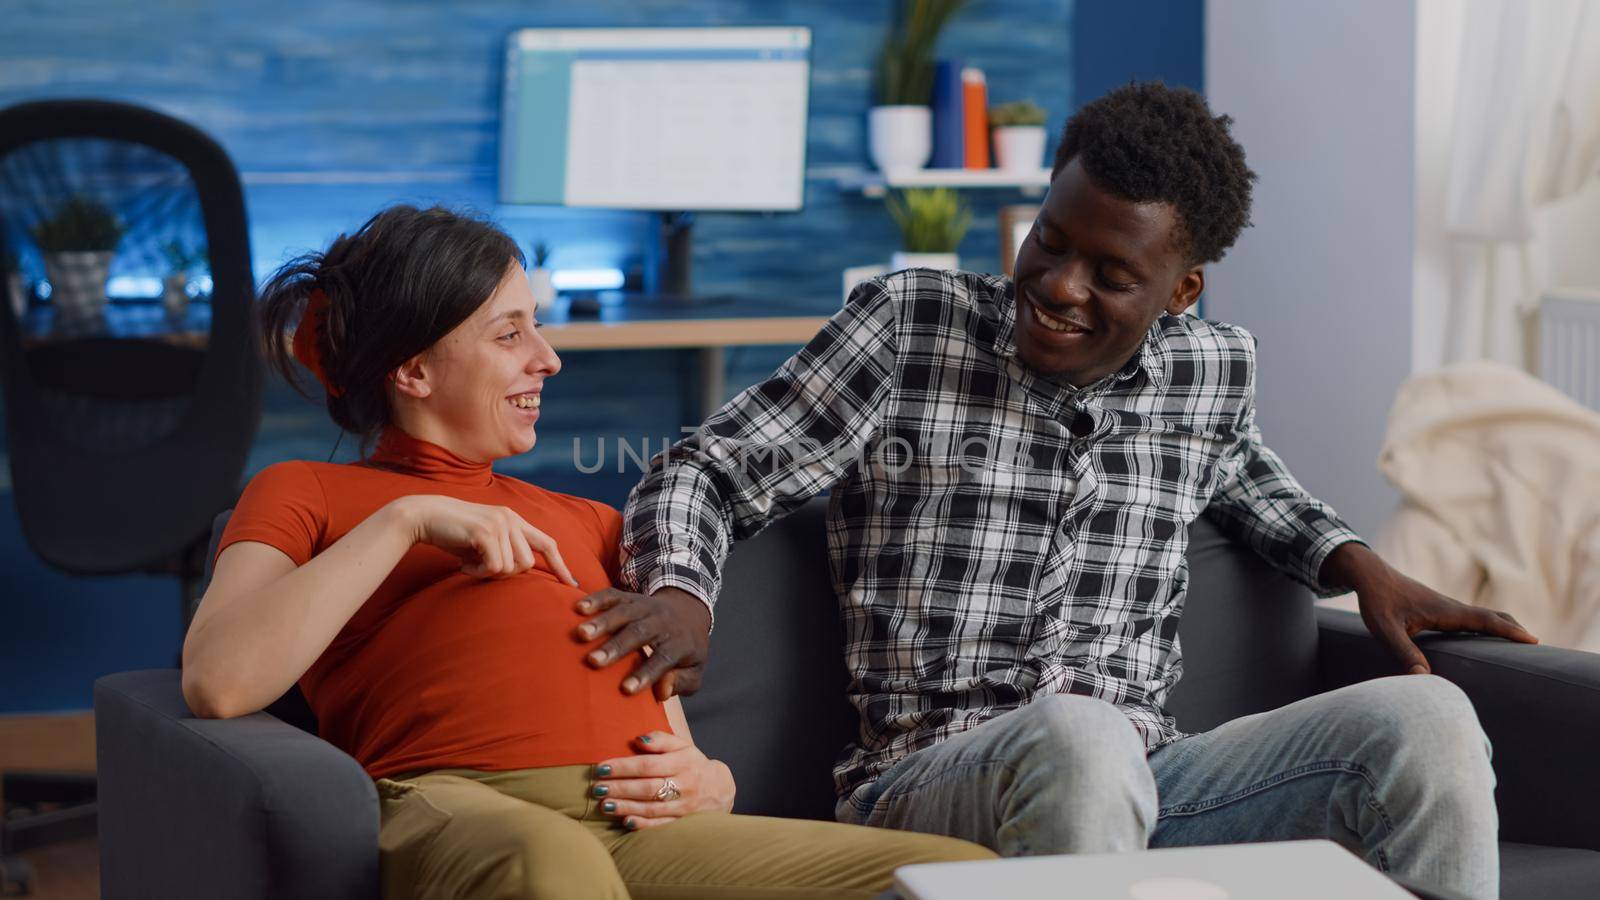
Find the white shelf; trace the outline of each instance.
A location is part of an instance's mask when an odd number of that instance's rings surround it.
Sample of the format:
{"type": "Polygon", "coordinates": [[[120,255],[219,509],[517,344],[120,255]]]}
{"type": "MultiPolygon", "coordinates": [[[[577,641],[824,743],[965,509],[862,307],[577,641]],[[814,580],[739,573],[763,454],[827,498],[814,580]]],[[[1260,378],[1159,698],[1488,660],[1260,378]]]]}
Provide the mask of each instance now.
{"type": "Polygon", "coordinates": [[[852,170],[840,173],[836,179],[841,189],[860,192],[867,197],[882,197],[889,188],[918,188],[947,187],[959,189],[1013,189],[1031,197],[1042,195],[1050,184],[1050,170],[1045,168],[1027,172],[993,169],[926,169],[890,174],[871,169],[852,170]]]}

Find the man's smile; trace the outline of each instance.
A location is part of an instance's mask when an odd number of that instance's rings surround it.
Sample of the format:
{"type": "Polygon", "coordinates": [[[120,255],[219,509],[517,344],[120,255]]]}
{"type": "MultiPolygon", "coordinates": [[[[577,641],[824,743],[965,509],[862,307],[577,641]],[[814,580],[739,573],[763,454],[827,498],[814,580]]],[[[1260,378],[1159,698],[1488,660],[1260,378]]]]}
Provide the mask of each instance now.
{"type": "Polygon", "coordinates": [[[1042,328],[1056,335],[1067,337],[1083,336],[1093,333],[1093,328],[1076,315],[1062,311],[1052,311],[1037,299],[1031,290],[1023,289],[1020,293],[1032,313],[1031,319],[1042,328]]]}

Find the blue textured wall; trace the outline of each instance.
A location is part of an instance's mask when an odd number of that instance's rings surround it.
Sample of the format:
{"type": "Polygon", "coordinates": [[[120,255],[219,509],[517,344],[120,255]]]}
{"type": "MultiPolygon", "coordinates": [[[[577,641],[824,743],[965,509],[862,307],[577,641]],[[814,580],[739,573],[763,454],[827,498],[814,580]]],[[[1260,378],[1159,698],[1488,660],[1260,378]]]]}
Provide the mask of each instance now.
{"type": "MultiPolygon", "coordinates": [[[[137,5],[76,0],[8,2],[0,51],[0,104],[47,97],[94,96],[142,102],[190,121],[219,138],[244,175],[257,275],[264,275],[290,254],[319,246],[391,201],[440,202],[489,209],[525,246],[542,237],[555,244],[555,267],[626,266],[643,257],[650,220],[641,214],[494,207],[500,69],[505,38],[515,28],[537,26],[807,25],[814,31],[806,209],[796,214],[702,214],[697,225],[695,272],[700,289],[779,299],[803,314],[835,308],[841,268],[886,259],[897,241],[880,203],[836,190],[832,174],[865,163],[864,118],[870,99],[870,69],[891,8],[887,0],[591,0],[583,4],[497,0],[461,2],[212,2],[160,0],[137,5]]],[[[0,476],[0,711],[87,707],[92,677],[127,667],[169,665],[178,647],[175,585],[156,578],[67,579],[42,568],[21,541],[4,471],[0,476]]],[[[629,479],[576,476],[571,461],[573,439],[610,434],[654,443],[674,434],[687,413],[692,360],[682,353],[568,353],[563,374],[552,385],[538,449],[502,468],[620,504],[629,479]]],[[[1074,104],[1074,45],[1073,0],[977,0],[953,22],[941,49],[987,71],[993,99],[1032,99],[1049,108],[1053,133],[1074,104]]],[[[328,456],[336,435],[319,410],[273,383],[251,471],[285,458],[328,456]]],[[[996,210],[1015,193],[973,193],[977,222],[960,251],[969,268],[997,268],[996,210]]],[[[767,372],[794,348],[748,348],[730,353],[729,388],[739,389],[767,372]]],[[[1078,7],[1116,7],[1114,0],[1080,0],[1078,7]]],[[[1135,55],[1107,63],[1118,70],[1139,62],[1135,55]]],[[[1191,41],[1196,71],[1201,41],[1191,41]]]]}
{"type": "Polygon", "coordinates": [[[1170,85],[1183,85],[1204,92],[1204,0],[1084,0],[1075,7],[1072,73],[1075,106],[1080,106],[1132,80],[1160,80],[1170,85]]]}
{"type": "MultiPolygon", "coordinates": [[[[583,4],[511,2],[161,3],[135,5],[30,1],[8,5],[7,46],[0,68],[0,102],[45,96],[97,95],[150,104],[199,125],[222,140],[246,177],[258,274],[266,274],[288,250],[316,246],[393,200],[435,200],[493,208],[501,67],[505,37],[515,28],[531,26],[650,26],[800,24],[814,29],[807,209],[799,214],[703,216],[696,263],[707,289],[772,293],[802,303],[832,300],[840,267],[878,258],[894,249],[893,234],[878,202],[841,194],[827,179],[831,170],[864,164],[864,112],[869,99],[870,67],[884,28],[888,2],[732,0],[603,0],[583,4]],[[852,241],[840,241],[849,222],[852,241]]],[[[996,97],[1032,97],[1048,105],[1059,125],[1071,99],[1070,3],[1057,0],[978,0],[952,25],[943,49],[988,70],[996,97]]],[[[501,218],[525,242],[540,234],[554,238],[556,267],[621,263],[640,252],[642,216],[502,209],[501,218]]],[[[995,224],[984,217],[964,248],[977,263],[992,265],[995,224]]]]}

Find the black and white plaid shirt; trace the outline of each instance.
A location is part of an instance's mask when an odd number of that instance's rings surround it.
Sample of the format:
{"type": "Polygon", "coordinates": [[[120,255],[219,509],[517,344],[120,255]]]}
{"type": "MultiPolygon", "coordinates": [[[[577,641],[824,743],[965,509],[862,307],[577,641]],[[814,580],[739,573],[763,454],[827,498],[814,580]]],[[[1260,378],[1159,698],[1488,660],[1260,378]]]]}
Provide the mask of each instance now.
{"type": "Polygon", "coordinates": [[[774,519],[831,487],[828,529],[834,584],[844,618],[851,698],[861,716],[863,742],[848,749],[835,769],[836,787],[846,798],[905,756],[1045,694],[1065,692],[1102,698],[1123,710],[1151,749],[1180,735],[1163,702],[1182,673],[1178,628],[1187,587],[1186,526],[1203,512],[1294,578],[1317,590],[1321,563],[1337,545],[1357,538],[1329,508],[1308,495],[1261,440],[1254,423],[1255,340],[1240,327],[1165,315],[1123,370],[1083,389],[1029,371],[1016,356],[1013,284],[1002,277],[914,270],[867,282],[805,347],[764,382],[745,390],[709,419],[701,431],[655,459],[625,511],[623,581],[643,593],[672,585],[711,601],[731,542],[752,536],[774,519]]]}

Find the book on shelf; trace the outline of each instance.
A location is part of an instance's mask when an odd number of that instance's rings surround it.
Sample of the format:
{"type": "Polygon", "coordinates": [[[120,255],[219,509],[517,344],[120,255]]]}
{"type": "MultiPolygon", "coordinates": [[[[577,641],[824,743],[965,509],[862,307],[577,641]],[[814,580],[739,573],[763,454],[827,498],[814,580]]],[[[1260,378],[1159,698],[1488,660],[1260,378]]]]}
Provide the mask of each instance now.
{"type": "Polygon", "coordinates": [[[969,169],[990,169],[990,156],[986,76],[982,70],[974,67],[967,67],[961,71],[963,104],[964,166],[969,169]]]}
{"type": "Polygon", "coordinates": [[[964,168],[965,156],[964,90],[962,81],[963,65],[961,61],[944,59],[936,61],[932,97],[932,151],[929,168],[964,168]]]}

